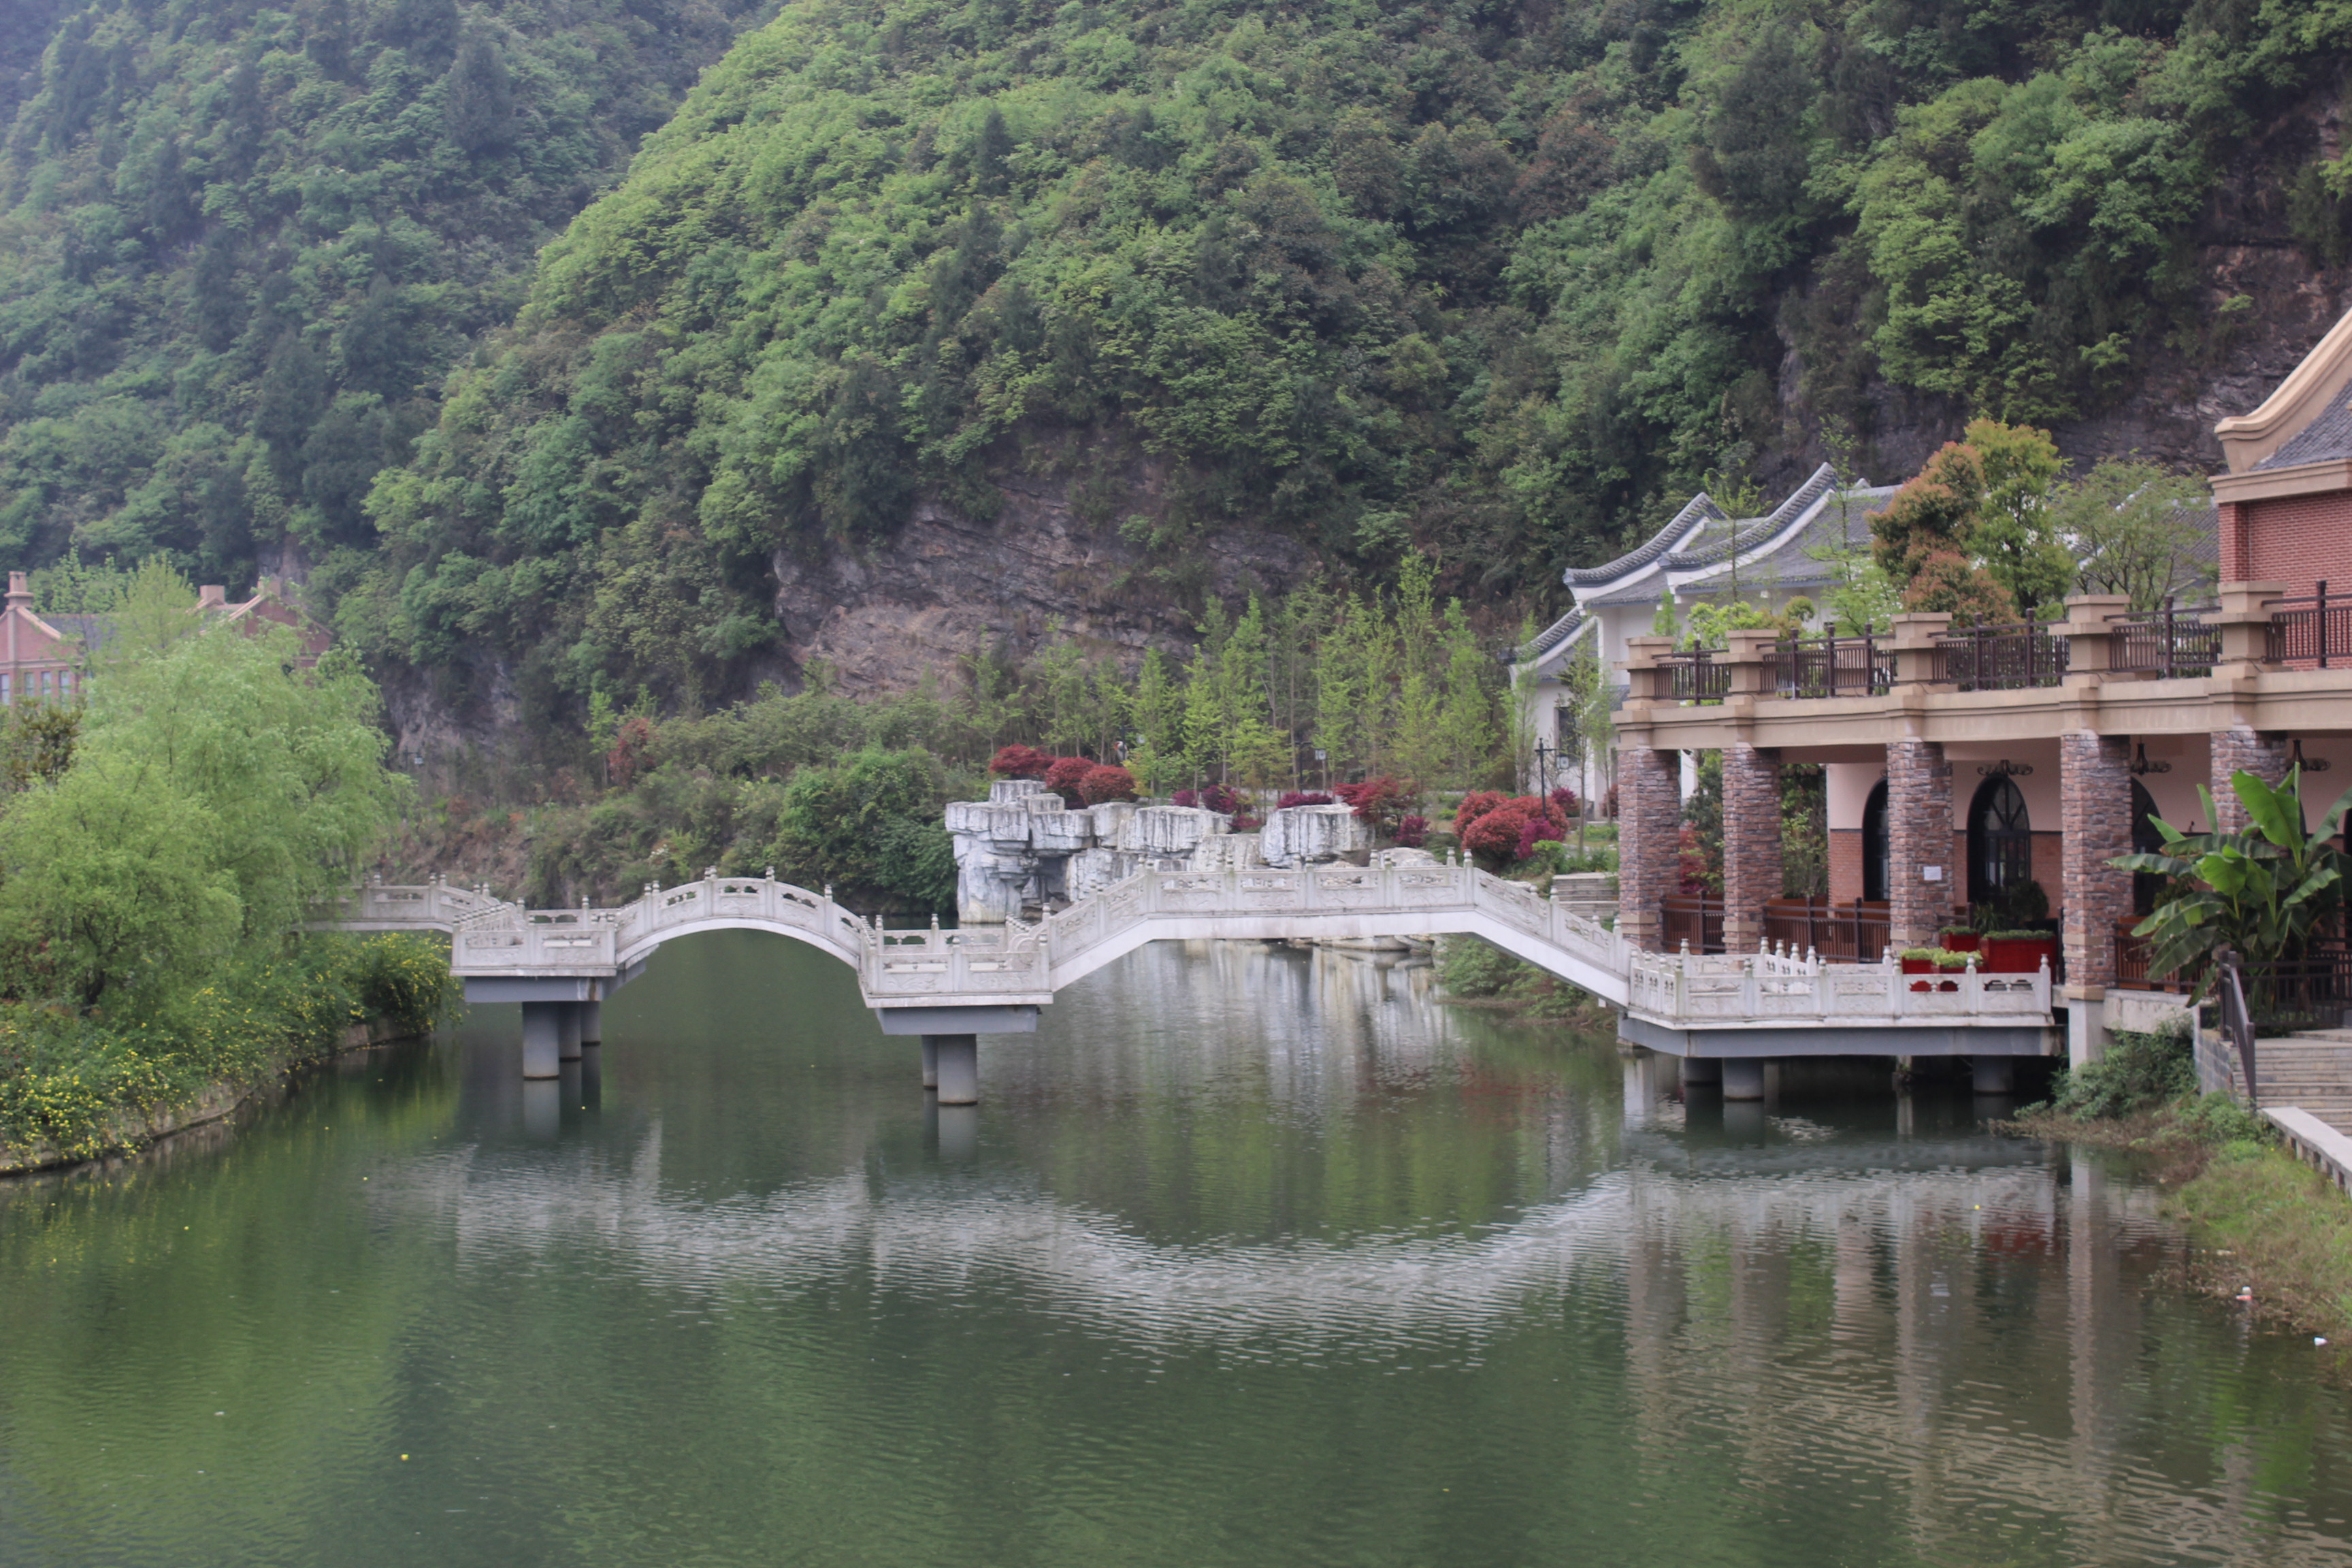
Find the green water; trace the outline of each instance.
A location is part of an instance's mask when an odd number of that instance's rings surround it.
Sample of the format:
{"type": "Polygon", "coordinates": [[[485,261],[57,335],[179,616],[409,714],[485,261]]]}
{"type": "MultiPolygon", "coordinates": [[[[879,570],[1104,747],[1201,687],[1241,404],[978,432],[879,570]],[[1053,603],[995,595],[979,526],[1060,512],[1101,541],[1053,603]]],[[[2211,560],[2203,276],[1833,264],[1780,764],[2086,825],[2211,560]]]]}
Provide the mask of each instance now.
{"type": "Polygon", "coordinates": [[[1432,1003],[1423,972],[1238,945],[1143,951],[1059,1001],[1037,1036],[983,1041],[984,1103],[970,1121],[926,1108],[910,1042],[879,1037],[841,968],[777,939],[728,932],[676,944],[612,1005],[593,1075],[540,1102],[517,1079],[513,1009],[487,1009],[451,1038],[356,1059],[234,1131],[100,1173],[0,1184],[0,1564],[2028,1564],[2352,1562],[2352,1400],[2315,1383],[2310,1342],[2264,1333],[2177,1282],[2184,1245],[2128,1179],[2039,1147],[1976,1134],[1970,1099],[1792,1086],[1769,1111],[1657,1100],[1606,1042],[1534,1037],[1432,1003]]]}

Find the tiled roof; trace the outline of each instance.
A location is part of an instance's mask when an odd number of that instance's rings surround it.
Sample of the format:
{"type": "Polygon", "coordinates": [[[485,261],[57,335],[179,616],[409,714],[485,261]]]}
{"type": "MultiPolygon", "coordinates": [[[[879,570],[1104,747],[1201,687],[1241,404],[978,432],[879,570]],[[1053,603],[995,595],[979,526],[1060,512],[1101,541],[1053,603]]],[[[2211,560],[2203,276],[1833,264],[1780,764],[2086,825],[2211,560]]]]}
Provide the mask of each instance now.
{"type": "Polygon", "coordinates": [[[1670,546],[1700,520],[1725,521],[1727,516],[1704,491],[1695,496],[1675,517],[1640,548],[1598,568],[1569,568],[1563,574],[1563,583],[1571,585],[1609,583],[1654,563],[1666,554],[1670,546]]]}
{"type": "Polygon", "coordinates": [[[1789,525],[1837,483],[1837,474],[1832,465],[1824,463],[1802,484],[1768,515],[1738,525],[1727,541],[1691,551],[1675,552],[1666,563],[1673,569],[1688,569],[1729,561],[1737,553],[1757,547],[1789,525]]]}
{"type": "Polygon", "coordinates": [[[1574,634],[1585,618],[1581,607],[1573,607],[1518,650],[1518,658],[1523,662],[1535,660],[1550,652],[1574,634]]]}
{"type": "Polygon", "coordinates": [[[2316,417],[2267,458],[2253,466],[2258,470],[2274,469],[2331,459],[2352,458],[2352,398],[2339,394],[2316,417]]]}
{"type": "MultiPolygon", "coordinates": [[[[1751,586],[1808,587],[1839,581],[1838,571],[1813,552],[1839,541],[1840,507],[1829,503],[1807,528],[1769,554],[1741,560],[1738,574],[1744,584],[1751,586]]],[[[1871,541],[1870,519],[1887,505],[1900,486],[1861,487],[1844,493],[1843,543],[1848,548],[1865,547],[1871,541]]],[[[1727,566],[1685,583],[1677,592],[1707,593],[1729,586],[1727,566]]]]}

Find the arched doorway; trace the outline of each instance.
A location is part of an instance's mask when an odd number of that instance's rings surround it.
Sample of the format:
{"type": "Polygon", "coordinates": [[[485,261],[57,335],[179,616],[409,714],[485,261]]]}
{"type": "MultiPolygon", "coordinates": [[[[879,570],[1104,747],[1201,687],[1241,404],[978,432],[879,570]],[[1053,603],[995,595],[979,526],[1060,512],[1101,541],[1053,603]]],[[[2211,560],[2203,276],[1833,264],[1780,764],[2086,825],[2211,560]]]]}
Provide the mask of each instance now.
{"type": "Polygon", "coordinates": [[[1863,897],[1867,901],[1885,901],[1888,898],[1890,853],[1887,823],[1887,784],[1882,778],[1867,798],[1862,822],[1863,897]]]}
{"type": "MultiPolygon", "coordinates": [[[[2152,795],[2137,778],[2132,783],[2132,848],[2137,853],[2157,853],[2164,850],[2164,840],[2152,823],[2158,813],[2152,795]]],[[[2144,916],[2153,911],[2156,900],[2167,879],[2157,873],[2134,873],[2134,910],[2136,915],[2144,916]]]]}
{"type": "Polygon", "coordinates": [[[1977,791],[1968,817],[1969,900],[1971,904],[1990,903],[2004,892],[2032,879],[2031,823],[2023,795],[2011,778],[1999,776],[1988,779],[1977,791]]]}

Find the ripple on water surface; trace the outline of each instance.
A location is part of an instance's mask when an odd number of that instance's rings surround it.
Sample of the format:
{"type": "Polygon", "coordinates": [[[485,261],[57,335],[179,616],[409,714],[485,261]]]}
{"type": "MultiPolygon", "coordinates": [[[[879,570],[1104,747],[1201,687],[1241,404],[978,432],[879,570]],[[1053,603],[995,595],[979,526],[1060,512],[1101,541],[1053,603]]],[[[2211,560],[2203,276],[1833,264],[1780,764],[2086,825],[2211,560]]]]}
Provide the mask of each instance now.
{"type": "Polygon", "coordinates": [[[607,1046],[544,1100],[513,1079],[512,1018],[489,1009],[451,1039],[352,1061],[216,1145],[0,1193],[0,1563],[2343,1563],[2352,1502],[2345,1397],[2315,1383],[2308,1349],[2174,1288],[2181,1243],[2126,1174],[1972,1131],[1974,1105],[1920,1093],[1899,1111],[1882,1081],[1790,1093],[1765,1110],[1664,1099],[1610,1044],[1514,1031],[1433,1003],[1423,970],[1234,944],[1145,950],[1056,1003],[1039,1034],[982,1042],[987,1104],[965,1115],[925,1106],[908,1041],[880,1038],[840,970],[775,941],[737,932],[676,945],[606,1008],[607,1046]]]}

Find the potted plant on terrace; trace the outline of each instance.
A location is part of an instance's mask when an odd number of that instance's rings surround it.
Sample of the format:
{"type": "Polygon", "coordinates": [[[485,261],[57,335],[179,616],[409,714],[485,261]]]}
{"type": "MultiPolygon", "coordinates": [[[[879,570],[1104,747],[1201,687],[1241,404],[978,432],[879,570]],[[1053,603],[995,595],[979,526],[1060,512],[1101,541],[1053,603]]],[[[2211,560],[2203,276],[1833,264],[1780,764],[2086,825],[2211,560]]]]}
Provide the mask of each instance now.
{"type": "Polygon", "coordinates": [[[2055,973],[2057,957],[2057,937],[2049,931],[2025,928],[1992,931],[1984,935],[1982,967],[1987,973],[2033,973],[2046,964],[2055,973]]]}
{"type": "MultiPolygon", "coordinates": [[[[1921,947],[1905,950],[1899,956],[1905,974],[1949,976],[1967,968],[1974,955],[1970,952],[1940,948],[1921,947]]],[[[1949,977],[1939,980],[1924,979],[1914,982],[1910,987],[1913,991],[1956,990],[1958,982],[1949,977]]]]}
{"type": "Polygon", "coordinates": [[[1946,927],[1938,935],[1939,943],[1945,951],[1962,952],[1980,951],[1981,935],[1978,930],[1966,927],[1946,927]]]}

